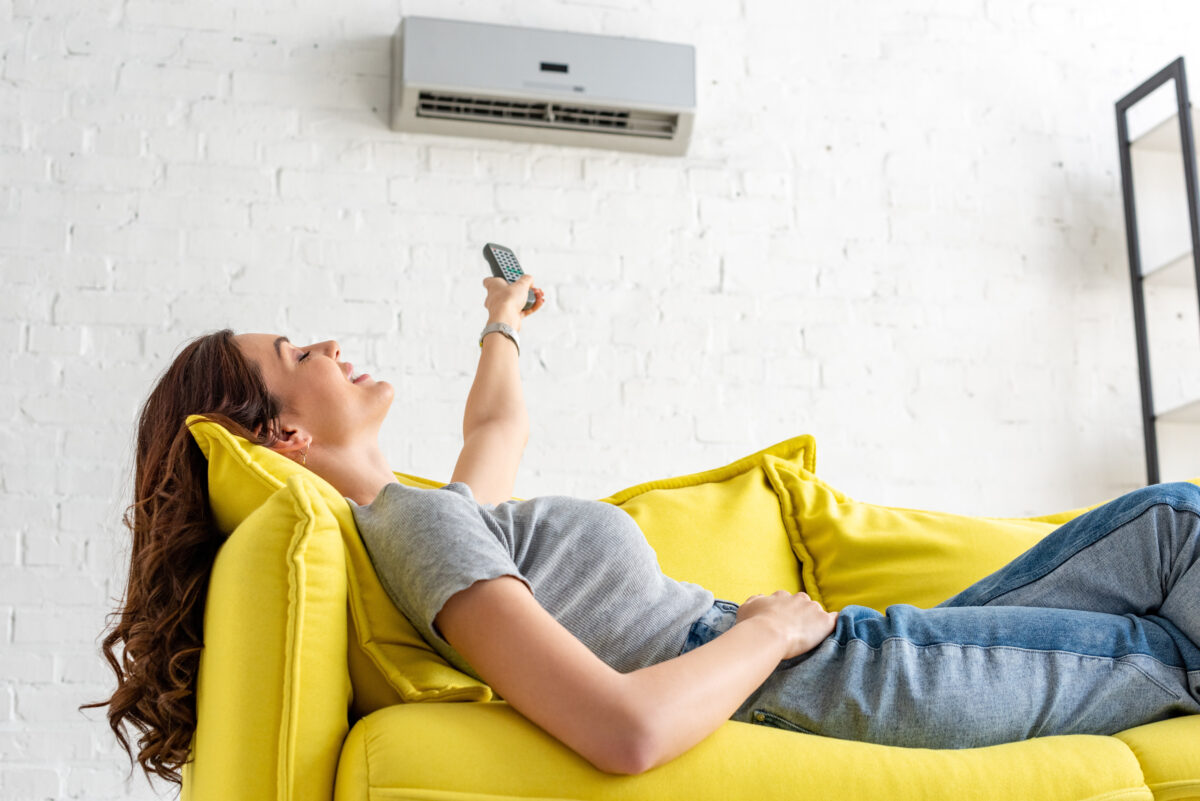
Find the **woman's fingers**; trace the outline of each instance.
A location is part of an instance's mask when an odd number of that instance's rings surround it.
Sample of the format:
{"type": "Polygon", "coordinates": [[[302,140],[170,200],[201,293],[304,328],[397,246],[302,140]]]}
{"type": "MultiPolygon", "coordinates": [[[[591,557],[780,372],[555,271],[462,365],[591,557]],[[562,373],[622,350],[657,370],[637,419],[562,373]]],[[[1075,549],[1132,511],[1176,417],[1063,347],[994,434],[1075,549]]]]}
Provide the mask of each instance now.
{"type": "Polygon", "coordinates": [[[493,314],[503,313],[506,317],[510,312],[519,318],[527,316],[537,310],[544,302],[544,291],[532,287],[533,276],[526,274],[510,284],[504,278],[492,276],[483,279],[483,284],[487,292],[484,302],[485,307],[493,314]],[[534,306],[524,310],[531,289],[534,293],[536,298],[534,306]]]}
{"type": "Polygon", "coordinates": [[[522,311],[523,316],[527,316],[539,310],[544,303],[545,297],[543,290],[535,287],[532,291],[535,293],[535,302],[533,306],[522,311]]]}
{"type": "Polygon", "coordinates": [[[755,595],[748,597],[738,610],[738,620],[743,621],[760,615],[769,617],[780,629],[788,641],[787,659],[805,653],[815,647],[833,632],[836,627],[837,614],[826,610],[804,592],[792,593],[779,589],[769,596],[755,595]]]}

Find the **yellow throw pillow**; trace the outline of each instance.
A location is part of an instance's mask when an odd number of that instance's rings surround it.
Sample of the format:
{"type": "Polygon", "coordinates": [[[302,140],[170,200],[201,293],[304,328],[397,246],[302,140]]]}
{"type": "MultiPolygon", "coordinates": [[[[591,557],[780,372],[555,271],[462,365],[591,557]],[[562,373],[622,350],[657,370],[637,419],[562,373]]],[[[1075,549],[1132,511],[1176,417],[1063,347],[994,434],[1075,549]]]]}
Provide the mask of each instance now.
{"type": "Polygon", "coordinates": [[[192,761],[185,766],[185,798],[281,798],[314,801],[331,797],[340,746],[348,730],[349,677],[343,656],[347,643],[345,557],[337,523],[318,494],[303,476],[292,477],[234,529],[218,553],[211,573],[204,616],[204,642],[196,691],[197,727],[192,744],[192,761]]]}
{"type": "MultiPolygon", "coordinates": [[[[359,536],[348,502],[328,482],[291,460],[267,448],[252,443],[197,415],[188,419],[191,432],[208,460],[210,504],[220,530],[230,532],[293,476],[304,476],[326,503],[342,533],[345,550],[349,613],[352,627],[347,656],[354,689],[353,711],[356,717],[395,703],[444,700],[490,700],[492,693],[489,687],[455,669],[431,649],[392,603],[378,579],[359,536]]],[[[444,484],[397,472],[400,483],[427,488],[444,484]]]]}
{"type": "Polygon", "coordinates": [[[992,518],[883,506],[855,501],[822,481],[810,471],[774,458],[767,460],[766,472],[778,495],[792,546],[800,562],[805,586],[809,595],[832,611],[855,603],[882,611],[891,604],[910,604],[924,608],[934,606],[1008,563],[1058,527],[1087,509],[1031,518],[992,518]]]}
{"type": "Polygon", "coordinates": [[[603,499],[624,509],[634,518],[657,554],[662,571],[673,578],[696,583],[711,590],[719,598],[739,602],[756,593],[769,593],[781,588],[793,592],[801,590],[800,576],[780,510],[780,502],[763,469],[768,460],[808,471],[815,469],[815,440],[807,435],[789,439],[717,469],[639,484],[603,499]]]}

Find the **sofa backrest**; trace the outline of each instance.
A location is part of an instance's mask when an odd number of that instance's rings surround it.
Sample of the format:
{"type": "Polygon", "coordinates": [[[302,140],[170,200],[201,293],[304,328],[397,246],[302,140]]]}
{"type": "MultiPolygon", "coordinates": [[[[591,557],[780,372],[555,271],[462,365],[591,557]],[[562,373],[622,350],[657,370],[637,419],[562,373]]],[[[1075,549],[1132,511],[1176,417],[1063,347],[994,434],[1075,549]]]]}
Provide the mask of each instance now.
{"type": "MultiPolygon", "coordinates": [[[[219,529],[230,533],[292,477],[301,476],[324,501],[324,512],[341,535],[345,556],[346,607],[349,618],[347,651],[342,652],[349,667],[354,692],[351,713],[353,719],[394,703],[448,700],[489,700],[492,696],[490,688],[449,665],[421,639],[409,622],[396,610],[376,576],[356,528],[348,501],[325,480],[280,454],[236,436],[217,423],[194,416],[188,420],[193,435],[208,460],[209,499],[219,529]]],[[[412,486],[435,487],[441,484],[398,472],[397,480],[412,486]]]]}

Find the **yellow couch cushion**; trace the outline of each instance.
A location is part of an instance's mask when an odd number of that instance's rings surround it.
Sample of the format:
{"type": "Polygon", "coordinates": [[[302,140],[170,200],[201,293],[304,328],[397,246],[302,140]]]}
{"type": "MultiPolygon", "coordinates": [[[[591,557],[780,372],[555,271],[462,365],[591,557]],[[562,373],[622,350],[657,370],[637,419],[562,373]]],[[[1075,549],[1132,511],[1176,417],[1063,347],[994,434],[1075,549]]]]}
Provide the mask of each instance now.
{"type": "Polygon", "coordinates": [[[1049,737],[979,749],[943,750],[895,748],[815,736],[729,721],[693,749],[665,765],[638,776],[622,777],[602,773],[503,703],[484,704],[403,706],[381,710],[359,721],[348,736],[341,757],[334,801],[360,801],[364,799],[437,799],[441,801],[516,799],[685,799],[689,801],[793,801],[797,799],[835,799],[839,801],[905,801],[909,799],[1103,801],[1152,801],[1136,759],[1125,745],[1112,737],[1080,736],[1049,737]]]}
{"type": "MultiPolygon", "coordinates": [[[[378,580],[357,531],[348,502],[327,481],[283,456],[231,433],[222,426],[194,415],[189,421],[191,432],[208,460],[210,501],[219,529],[230,532],[291,477],[303,475],[322,498],[342,534],[345,551],[346,573],[343,581],[348,584],[348,607],[352,630],[346,653],[354,689],[354,717],[394,703],[445,700],[489,700],[492,696],[490,688],[449,665],[424,642],[408,621],[398,612],[378,580]]],[[[414,487],[436,487],[442,484],[397,472],[397,480],[414,487]]]]}
{"type": "Polygon", "coordinates": [[[319,494],[300,476],[294,476],[236,527],[218,553],[210,578],[204,620],[204,643],[197,685],[198,725],[192,742],[192,762],[185,767],[184,796],[189,799],[278,798],[314,801],[331,797],[338,753],[348,728],[349,677],[344,656],[346,648],[346,595],[344,551],[338,527],[319,494]]]}
{"type": "Polygon", "coordinates": [[[978,517],[879,505],[857,501],[827,484],[810,471],[776,459],[768,459],[765,471],[779,498],[792,547],[800,561],[807,593],[832,611],[855,603],[882,611],[891,604],[910,604],[921,607],[934,606],[1008,563],[1063,523],[1084,512],[1086,508],[1033,518],[978,517]]]}
{"type": "Polygon", "coordinates": [[[788,532],[781,514],[779,500],[764,470],[768,459],[809,471],[815,470],[815,441],[807,435],[786,440],[722,467],[688,475],[648,482],[624,490],[602,500],[618,505],[633,517],[654,549],[664,573],[676,579],[698,583],[724,599],[741,602],[754,593],[769,593],[781,588],[796,593],[801,587],[797,562],[790,549],[788,532]]]}
{"type": "Polygon", "coordinates": [[[1157,722],[1131,729],[1114,735],[1126,744],[1140,762],[1147,784],[1153,792],[1156,801],[1195,801],[1200,798],[1200,714],[1157,722]]]}

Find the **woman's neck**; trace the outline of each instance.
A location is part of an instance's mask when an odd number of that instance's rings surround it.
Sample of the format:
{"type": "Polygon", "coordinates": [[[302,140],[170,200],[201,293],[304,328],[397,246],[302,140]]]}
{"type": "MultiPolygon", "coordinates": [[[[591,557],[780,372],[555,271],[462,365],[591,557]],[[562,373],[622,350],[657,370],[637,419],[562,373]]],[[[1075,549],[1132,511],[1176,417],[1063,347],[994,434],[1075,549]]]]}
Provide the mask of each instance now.
{"type": "Polygon", "coordinates": [[[362,506],[371,503],[385,485],[396,480],[377,440],[357,446],[349,445],[330,448],[317,446],[311,448],[307,458],[307,466],[335,487],[341,494],[362,506]]]}

